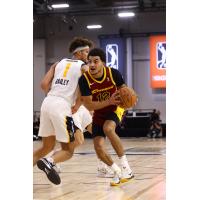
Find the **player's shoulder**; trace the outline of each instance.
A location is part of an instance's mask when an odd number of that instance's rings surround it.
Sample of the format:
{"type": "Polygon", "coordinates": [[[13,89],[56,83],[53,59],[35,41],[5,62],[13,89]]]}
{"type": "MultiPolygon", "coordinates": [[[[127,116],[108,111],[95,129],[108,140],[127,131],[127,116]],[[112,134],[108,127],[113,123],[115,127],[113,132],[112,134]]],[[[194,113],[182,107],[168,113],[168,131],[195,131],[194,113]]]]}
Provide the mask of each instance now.
{"type": "Polygon", "coordinates": [[[114,73],[114,75],[118,75],[122,73],[118,72],[120,71],[114,68],[111,68],[111,72],[113,76],[114,73]]]}
{"type": "Polygon", "coordinates": [[[115,73],[118,73],[120,71],[116,69],[111,67],[111,71],[115,73]]]}

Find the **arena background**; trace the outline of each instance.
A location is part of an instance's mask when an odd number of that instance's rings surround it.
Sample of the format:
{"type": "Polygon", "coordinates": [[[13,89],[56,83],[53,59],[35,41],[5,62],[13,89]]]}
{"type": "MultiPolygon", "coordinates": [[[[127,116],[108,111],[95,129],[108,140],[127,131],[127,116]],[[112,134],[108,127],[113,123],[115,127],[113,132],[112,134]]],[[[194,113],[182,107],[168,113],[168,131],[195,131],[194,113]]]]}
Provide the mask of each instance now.
{"type": "Polygon", "coordinates": [[[39,112],[44,95],[43,91],[40,88],[40,81],[51,64],[65,57],[69,57],[68,46],[70,40],[75,36],[84,36],[93,40],[96,46],[101,46],[101,42],[102,38],[116,38],[123,39],[126,48],[119,48],[119,54],[123,54],[124,64],[122,66],[124,71],[123,75],[127,84],[135,89],[139,96],[139,101],[133,111],[140,112],[152,112],[152,109],[160,110],[164,134],[165,136],[166,116],[166,88],[151,88],[150,58],[150,36],[165,35],[166,31],[166,4],[165,0],[129,0],[125,1],[115,0],[98,0],[94,1],[90,0],[74,0],[68,1],[71,7],[63,9],[52,9],[48,6],[59,1],[53,1],[33,0],[34,15],[33,30],[33,50],[34,56],[33,61],[34,83],[34,101],[33,109],[36,116],[39,112]],[[117,13],[122,11],[134,11],[135,16],[128,18],[118,18],[117,13]],[[102,25],[102,29],[87,29],[87,25],[98,24],[102,25]]]}

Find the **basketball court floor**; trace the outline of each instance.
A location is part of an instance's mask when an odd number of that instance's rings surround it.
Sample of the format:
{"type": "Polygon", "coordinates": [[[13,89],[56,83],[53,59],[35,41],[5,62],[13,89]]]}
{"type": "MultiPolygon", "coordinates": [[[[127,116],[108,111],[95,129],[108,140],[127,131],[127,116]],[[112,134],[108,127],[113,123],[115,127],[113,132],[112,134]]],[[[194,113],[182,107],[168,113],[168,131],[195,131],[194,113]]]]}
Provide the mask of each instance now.
{"type": "MultiPolygon", "coordinates": [[[[95,152],[93,148],[93,144],[91,139],[86,139],[83,145],[77,148],[73,157],[69,160],[61,164],[61,174],[60,172],[61,181],[61,185],[54,185],[50,183],[46,177],[46,175],[35,166],[33,169],[33,199],[36,200],[165,200],[166,191],[165,186],[165,172],[166,168],[165,164],[166,142],[164,138],[153,139],[147,138],[122,138],[123,143],[129,163],[135,174],[135,178],[132,180],[119,186],[112,187],[109,185],[111,178],[103,178],[97,177],[97,160],[95,152]]],[[[112,156],[115,162],[119,164],[118,159],[108,140],[106,144],[108,151],[112,156]]],[[[41,145],[41,141],[34,141],[34,149],[41,145]]]]}

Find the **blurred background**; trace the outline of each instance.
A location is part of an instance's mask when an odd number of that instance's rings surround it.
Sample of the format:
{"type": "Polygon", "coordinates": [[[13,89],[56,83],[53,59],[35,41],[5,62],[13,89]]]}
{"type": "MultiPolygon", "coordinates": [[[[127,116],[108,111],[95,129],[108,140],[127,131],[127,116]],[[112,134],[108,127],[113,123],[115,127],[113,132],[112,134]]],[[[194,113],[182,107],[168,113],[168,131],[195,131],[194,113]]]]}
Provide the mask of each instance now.
{"type": "Polygon", "coordinates": [[[151,126],[153,109],[160,112],[159,119],[162,131],[158,137],[165,137],[166,133],[165,129],[166,125],[166,39],[166,0],[70,0],[66,1],[40,0],[33,0],[33,50],[34,54],[33,59],[34,83],[34,103],[33,107],[34,115],[34,135],[37,135],[39,124],[40,107],[45,95],[40,88],[40,82],[52,63],[71,56],[68,51],[69,42],[76,36],[81,36],[86,37],[94,41],[95,45],[102,48],[106,51],[107,65],[118,69],[122,74],[127,85],[133,88],[137,93],[140,99],[135,107],[128,110],[125,115],[121,126],[118,131],[118,134],[123,137],[143,137],[147,136],[151,126]],[[113,48],[116,58],[112,64],[111,61],[113,55],[109,53],[109,48],[113,48]],[[98,25],[96,28],[89,26],[98,25]],[[58,7],[62,4],[61,8],[58,7]]]}

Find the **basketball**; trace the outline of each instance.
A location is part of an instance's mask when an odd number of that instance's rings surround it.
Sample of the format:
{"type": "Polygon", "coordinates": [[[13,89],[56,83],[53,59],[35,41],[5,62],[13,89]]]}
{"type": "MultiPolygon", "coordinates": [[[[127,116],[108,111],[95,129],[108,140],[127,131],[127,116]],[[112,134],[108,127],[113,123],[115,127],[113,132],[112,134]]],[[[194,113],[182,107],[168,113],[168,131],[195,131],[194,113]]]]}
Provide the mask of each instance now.
{"type": "Polygon", "coordinates": [[[131,108],[135,106],[138,100],[138,97],[135,91],[131,88],[127,87],[122,87],[124,88],[120,88],[119,91],[121,102],[121,104],[119,106],[126,109],[131,108]]]}

